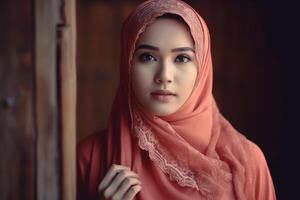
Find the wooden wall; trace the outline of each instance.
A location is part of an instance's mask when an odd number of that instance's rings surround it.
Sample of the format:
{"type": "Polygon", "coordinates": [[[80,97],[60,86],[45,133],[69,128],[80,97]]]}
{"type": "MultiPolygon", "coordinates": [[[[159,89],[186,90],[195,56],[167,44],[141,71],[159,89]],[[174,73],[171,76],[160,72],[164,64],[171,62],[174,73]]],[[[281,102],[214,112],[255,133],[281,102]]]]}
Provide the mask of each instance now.
{"type": "MultiPolygon", "coordinates": [[[[280,105],[280,82],[279,78],[280,58],[276,45],[273,31],[276,29],[272,21],[271,7],[264,1],[255,0],[239,1],[230,0],[196,1],[189,0],[188,3],[194,7],[207,22],[212,37],[212,53],[214,68],[214,94],[219,105],[221,111],[238,130],[257,143],[264,150],[277,186],[279,158],[280,105]]],[[[109,1],[79,0],[77,5],[78,43],[77,65],[78,71],[77,78],[78,82],[77,139],[81,139],[97,130],[105,128],[118,81],[119,45],[120,30],[122,22],[132,9],[142,1],[109,1]]]]}
{"type": "Polygon", "coordinates": [[[0,139],[0,199],[6,200],[7,199],[34,199],[35,195],[35,155],[36,145],[35,147],[36,138],[34,106],[33,104],[34,98],[34,80],[33,53],[34,46],[33,29],[33,16],[31,15],[33,6],[33,0],[19,2],[18,6],[16,6],[16,1],[1,1],[0,6],[0,11],[1,15],[0,22],[1,27],[0,36],[1,41],[0,50],[0,139]]]}
{"type": "Polygon", "coordinates": [[[75,155],[76,135],[75,124],[76,110],[75,103],[76,95],[75,40],[75,1],[71,0],[37,0],[3,0],[0,4],[0,11],[1,15],[0,22],[0,38],[1,42],[0,49],[0,175],[0,200],[22,199],[26,200],[41,199],[46,200],[75,199],[75,155]]]}

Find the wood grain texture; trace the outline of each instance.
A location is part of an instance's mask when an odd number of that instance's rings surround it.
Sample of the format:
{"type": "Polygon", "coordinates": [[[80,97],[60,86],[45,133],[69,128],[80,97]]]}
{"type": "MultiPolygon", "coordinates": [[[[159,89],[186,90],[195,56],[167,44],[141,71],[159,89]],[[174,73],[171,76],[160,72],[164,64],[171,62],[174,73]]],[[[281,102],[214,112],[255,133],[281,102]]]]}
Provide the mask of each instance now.
{"type": "Polygon", "coordinates": [[[59,0],[40,0],[35,2],[35,63],[36,95],[35,104],[37,127],[37,163],[37,199],[50,200],[55,200],[60,198],[60,172],[61,168],[60,163],[60,150],[59,123],[59,118],[57,74],[57,25],[59,22],[59,0]]]}
{"type": "Polygon", "coordinates": [[[64,6],[62,16],[64,21],[63,22],[59,29],[59,60],[60,75],[59,79],[60,85],[61,121],[62,149],[62,194],[64,200],[72,200],[76,199],[76,129],[76,89],[77,91],[76,82],[76,29],[75,6],[75,0],[66,0],[64,6]]]}
{"type": "Polygon", "coordinates": [[[76,181],[75,177],[76,111],[76,78],[75,55],[76,51],[75,0],[59,0],[43,1],[25,0],[19,2],[13,0],[0,2],[0,27],[5,27],[0,33],[1,44],[0,49],[0,168],[0,200],[19,199],[29,200],[36,199],[51,200],[66,199],[71,200],[75,199],[76,181]]]}

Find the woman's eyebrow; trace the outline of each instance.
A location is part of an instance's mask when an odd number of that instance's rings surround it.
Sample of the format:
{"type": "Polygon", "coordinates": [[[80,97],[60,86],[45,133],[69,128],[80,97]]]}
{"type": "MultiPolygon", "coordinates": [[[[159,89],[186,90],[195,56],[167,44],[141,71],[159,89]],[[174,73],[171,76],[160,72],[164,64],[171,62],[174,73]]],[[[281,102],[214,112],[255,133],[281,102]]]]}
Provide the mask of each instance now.
{"type": "MultiPolygon", "coordinates": [[[[146,44],[142,44],[138,46],[135,51],[136,51],[140,49],[147,49],[157,51],[159,51],[159,48],[151,45],[146,44]]],[[[195,52],[194,48],[188,47],[179,47],[181,48],[176,48],[171,50],[172,52],[185,51],[191,51],[195,53],[195,52]]]]}
{"type": "Polygon", "coordinates": [[[159,51],[159,48],[151,45],[146,44],[143,44],[139,45],[136,49],[136,51],[140,49],[148,49],[152,50],[159,51]]]}
{"type": "Polygon", "coordinates": [[[195,53],[195,50],[193,48],[189,47],[179,47],[181,48],[176,48],[171,50],[172,52],[185,51],[191,51],[195,53]]]}

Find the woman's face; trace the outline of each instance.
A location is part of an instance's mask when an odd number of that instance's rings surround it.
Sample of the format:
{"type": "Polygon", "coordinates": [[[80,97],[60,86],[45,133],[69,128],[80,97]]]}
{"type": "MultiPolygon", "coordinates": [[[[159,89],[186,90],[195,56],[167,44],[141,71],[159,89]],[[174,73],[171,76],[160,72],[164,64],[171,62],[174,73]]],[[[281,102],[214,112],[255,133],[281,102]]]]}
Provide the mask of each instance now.
{"type": "Polygon", "coordinates": [[[191,94],[194,86],[197,74],[197,66],[194,48],[193,41],[188,28],[184,23],[174,19],[163,18],[157,20],[149,26],[141,36],[137,42],[132,64],[133,64],[131,74],[132,82],[132,86],[135,96],[143,107],[154,115],[161,116],[165,116],[174,113],[181,107],[191,94]]]}

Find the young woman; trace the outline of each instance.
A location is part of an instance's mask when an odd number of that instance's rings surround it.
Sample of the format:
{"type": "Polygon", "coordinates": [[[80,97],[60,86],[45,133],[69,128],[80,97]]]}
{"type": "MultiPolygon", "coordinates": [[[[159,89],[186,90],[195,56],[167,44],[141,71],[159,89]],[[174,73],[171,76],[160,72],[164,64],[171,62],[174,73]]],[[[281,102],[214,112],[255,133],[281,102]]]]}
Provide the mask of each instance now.
{"type": "Polygon", "coordinates": [[[210,38],[207,26],[203,20],[195,10],[184,2],[177,0],[151,0],[143,3],[136,8],[124,23],[122,31],[121,48],[120,82],[111,113],[107,130],[94,134],[81,141],[78,147],[78,179],[77,199],[140,199],[144,200],[175,199],[211,199],[270,200],[276,198],[271,176],[264,156],[259,147],[239,133],[220,113],[212,93],[212,65],[210,47],[210,38]]]}

